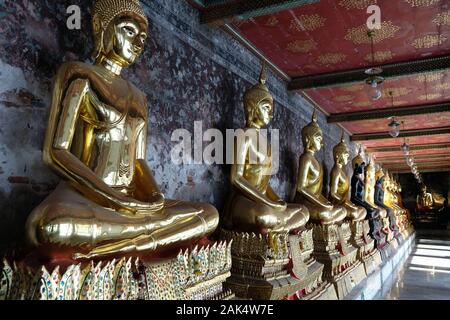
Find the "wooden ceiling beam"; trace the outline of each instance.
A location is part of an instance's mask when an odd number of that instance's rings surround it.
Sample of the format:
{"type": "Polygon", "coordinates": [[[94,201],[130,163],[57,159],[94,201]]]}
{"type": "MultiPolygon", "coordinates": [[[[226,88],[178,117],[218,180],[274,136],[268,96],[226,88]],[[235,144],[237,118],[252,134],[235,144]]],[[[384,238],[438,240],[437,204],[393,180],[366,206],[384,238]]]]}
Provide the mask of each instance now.
{"type": "MultiPolygon", "coordinates": [[[[450,155],[446,154],[432,154],[428,155],[419,155],[413,156],[416,162],[432,161],[441,160],[439,161],[445,160],[449,160],[450,162],[450,155]]],[[[404,156],[400,156],[402,157],[377,157],[377,162],[384,163],[398,163],[396,162],[401,161],[405,162],[406,160],[404,156]]]]}
{"type": "MultiPolygon", "coordinates": [[[[439,143],[437,144],[432,144],[414,145],[410,145],[410,150],[413,151],[426,150],[430,150],[445,149],[450,148],[450,143],[439,143]]],[[[366,148],[367,152],[371,153],[382,152],[397,152],[401,151],[400,146],[394,146],[392,147],[386,147],[366,148]]]]}
{"type": "MultiPolygon", "coordinates": [[[[435,135],[450,134],[450,127],[443,127],[441,128],[434,128],[414,130],[409,130],[401,131],[398,138],[416,137],[425,136],[435,135]]],[[[358,141],[378,140],[387,139],[392,139],[389,133],[365,133],[361,134],[356,134],[351,137],[351,141],[357,142],[358,141]]]]}
{"type": "MultiPolygon", "coordinates": [[[[446,166],[450,165],[450,160],[434,159],[436,160],[431,160],[427,162],[415,162],[415,163],[419,169],[422,167],[446,166]]],[[[406,162],[402,163],[385,163],[381,160],[377,160],[378,163],[382,164],[383,167],[390,168],[398,168],[396,167],[405,168],[409,168],[409,167],[406,162]]]]}
{"type": "MultiPolygon", "coordinates": [[[[446,167],[436,168],[425,168],[421,170],[421,173],[443,172],[450,172],[450,166],[446,167]]],[[[389,171],[392,173],[395,174],[412,174],[410,169],[394,169],[389,171]]]]}
{"type": "Polygon", "coordinates": [[[425,105],[419,105],[404,107],[398,107],[382,109],[353,112],[335,114],[331,114],[327,119],[329,123],[333,123],[352,122],[364,120],[383,119],[393,116],[399,117],[406,116],[426,114],[440,113],[445,112],[450,112],[450,105],[449,101],[444,103],[425,105]]]}
{"type": "Polygon", "coordinates": [[[239,21],[247,20],[254,17],[266,15],[293,8],[316,3],[321,0],[239,0],[237,1],[203,1],[207,6],[200,16],[200,23],[218,26],[239,21]]]}
{"type": "MultiPolygon", "coordinates": [[[[358,69],[313,75],[303,76],[292,79],[288,86],[288,90],[301,90],[315,88],[319,88],[340,86],[349,85],[355,83],[364,83],[364,80],[369,77],[365,73],[366,68],[358,68],[358,69]]],[[[434,72],[450,69],[450,55],[441,56],[428,58],[384,65],[379,66],[384,70],[381,76],[387,79],[396,78],[404,76],[434,72]]]]}

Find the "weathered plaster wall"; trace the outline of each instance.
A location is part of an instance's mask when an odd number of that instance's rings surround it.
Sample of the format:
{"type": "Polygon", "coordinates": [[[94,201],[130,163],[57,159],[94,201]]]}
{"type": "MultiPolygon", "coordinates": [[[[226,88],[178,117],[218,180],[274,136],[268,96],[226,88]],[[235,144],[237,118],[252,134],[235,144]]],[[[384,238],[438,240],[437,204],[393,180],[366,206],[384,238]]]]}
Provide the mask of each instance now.
{"type": "MultiPolygon", "coordinates": [[[[204,128],[232,129],[242,127],[244,122],[242,99],[245,89],[256,82],[259,71],[259,61],[247,50],[222,30],[199,25],[197,12],[182,0],[144,0],[145,9],[151,21],[151,34],[144,56],[125,75],[148,95],[150,114],[148,150],[148,160],[163,191],[168,197],[211,202],[221,209],[226,198],[229,187],[227,178],[229,167],[200,165],[176,166],[170,162],[170,151],[174,144],[169,140],[174,129],[183,128],[193,131],[194,121],[202,120],[204,128]]],[[[89,61],[92,48],[90,21],[90,0],[51,1],[47,0],[0,0],[0,243],[3,247],[22,241],[23,226],[28,214],[57,184],[58,178],[42,163],[41,154],[52,85],[52,78],[61,63],[74,60],[89,61]],[[69,31],[66,27],[66,7],[77,3],[82,9],[82,30],[69,31]]],[[[268,85],[276,100],[275,118],[271,128],[279,128],[281,138],[281,171],[273,177],[272,184],[282,197],[288,198],[293,194],[298,157],[302,151],[300,131],[311,117],[312,108],[300,95],[286,91],[286,83],[269,72],[268,85]]],[[[328,176],[333,163],[331,149],[339,141],[340,129],[326,124],[325,118],[321,114],[320,123],[324,131],[325,149],[318,154],[319,160],[323,162],[328,176]]]]}

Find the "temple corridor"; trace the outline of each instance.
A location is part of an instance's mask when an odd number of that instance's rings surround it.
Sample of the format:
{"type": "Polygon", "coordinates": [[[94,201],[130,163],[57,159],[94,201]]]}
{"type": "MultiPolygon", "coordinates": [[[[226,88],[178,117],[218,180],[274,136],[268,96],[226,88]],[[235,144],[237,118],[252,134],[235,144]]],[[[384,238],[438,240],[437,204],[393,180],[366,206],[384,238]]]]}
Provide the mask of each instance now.
{"type": "MultiPolygon", "coordinates": [[[[305,301],[450,300],[450,0],[0,0],[0,239],[0,302],[14,300],[104,301],[108,300],[151,301],[166,300],[180,304],[163,304],[163,312],[181,317],[200,315],[259,316],[286,320],[294,314],[306,318],[305,301]],[[284,316],[276,301],[290,301],[294,311],[284,316]]],[[[372,307],[359,312],[347,307],[313,308],[313,314],[331,311],[331,318],[370,315],[372,307]]],[[[84,308],[79,316],[91,317],[84,308]]]]}
{"type": "Polygon", "coordinates": [[[419,236],[417,240],[417,244],[408,260],[400,271],[399,271],[391,289],[384,298],[387,300],[450,300],[450,240],[444,240],[441,238],[426,236],[419,236]]]}

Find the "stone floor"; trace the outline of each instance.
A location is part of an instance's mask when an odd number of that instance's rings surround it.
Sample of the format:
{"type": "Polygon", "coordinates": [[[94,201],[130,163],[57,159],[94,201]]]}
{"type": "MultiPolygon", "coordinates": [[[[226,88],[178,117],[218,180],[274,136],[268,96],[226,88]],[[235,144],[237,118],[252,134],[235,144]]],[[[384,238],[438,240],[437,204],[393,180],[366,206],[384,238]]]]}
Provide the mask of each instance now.
{"type": "Polygon", "coordinates": [[[397,278],[393,283],[391,290],[385,295],[384,299],[389,300],[450,300],[450,238],[445,239],[421,235],[417,239],[417,244],[404,267],[398,273],[397,278]]]}

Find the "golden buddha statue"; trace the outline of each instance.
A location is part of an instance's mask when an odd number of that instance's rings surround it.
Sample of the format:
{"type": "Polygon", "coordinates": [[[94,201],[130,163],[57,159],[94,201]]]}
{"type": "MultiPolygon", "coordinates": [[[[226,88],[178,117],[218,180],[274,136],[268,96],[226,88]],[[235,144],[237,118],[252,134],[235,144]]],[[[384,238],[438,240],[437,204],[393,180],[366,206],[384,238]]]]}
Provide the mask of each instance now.
{"type": "Polygon", "coordinates": [[[350,181],[344,169],[349,160],[349,152],[344,139],[344,133],[342,132],[341,142],[333,148],[333,154],[335,162],[334,166],[331,172],[330,191],[330,198],[332,203],[336,205],[342,205],[347,211],[347,218],[355,222],[361,221],[365,219],[367,212],[365,208],[360,206],[357,206],[350,201],[350,181]]]}
{"type": "Polygon", "coordinates": [[[148,106],[146,96],[132,84],[121,77],[122,69],[134,63],[143,51],[148,34],[148,20],[138,0],[97,0],[93,7],[93,27],[95,43],[95,65],[76,62],[64,64],[57,73],[43,154],[45,163],[57,172],[64,180],[50,196],[32,212],[27,222],[27,237],[30,244],[51,257],[68,255],[76,259],[100,257],[114,255],[153,253],[191,243],[209,235],[217,227],[219,219],[216,208],[208,204],[166,200],[160,191],[146,161],[148,114],[148,106]]]}
{"type": "Polygon", "coordinates": [[[347,211],[347,217],[351,222],[351,244],[358,249],[357,256],[359,260],[363,263],[367,274],[370,274],[381,262],[381,257],[375,246],[375,241],[369,237],[370,229],[370,225],[369,221],[371,216],[368,214],[368,210],[364,206],[359,206],[351,202],[350,199],[355,197],[350,195],[350,180],[347,175],[345,168],[349,161],[349,151],[344,139],[344,132],[342,132],[341,142],[333,148],[333,154],[335,161],[334,167],[331,172],[331,187],[330,196],[332,204],[343,205],[347,211]]]}
{"type": "Polygon", "coordinates": [[[246,127],[244,131],[246,139],[236,139],[234,164],[232,165],[230,178],[233,189],[225,210],[224,219],[224,228],[239,232],[254,232],[258,234],[279,233],[287,233],[295,231],[305,226],[309,219],[309,212],[305,206],[297,204],[288,204],[277,195],[270,185],[270,180],[272,168],[272,158],[270,145],[265,153],[257,146],[268,145],[265,137],[260,134],[260,129],[268,125],[273,117],[273,98],[266,85],[265,66],[263,65],[258,83],[246,91],[244,98],[244,106],[246,121],[246,127]],[[256,159],[253,164],[249,159],[256,159]]]}
{"type": "Polygon", "coordinates": [[[351,199],[354,203],[363,207],[367,210],[367,216],[370,226],[370,233],[373,239],[375,239],[377,249],[383,249],[386,245],[386,234],[383,230],[383,221],[386,216],[386,211],[378,207],[373,201],[373,185],[372,172],[373,168],[371,166],[367,167],[364,159],[362,155],[362,149],[360,148],[359,152],[352,161],[352,165],[354,170],[352,178],[352,194],[351,199]],[[367,172],[369,169],[370,173],[367,172]]]}
{"type": "Polygon", "coordinates": [[[384,201],[385,199],[385,205],[389,206],[388,207],[393,209],[396,214],[397,215],[401,214],[403,210],[397,206],[395,205],[394,200],[394,193],[393,195],[394,189],[393,180],[390,174],[387,170],[385,174],[384,185],[383,183],[385,195],[384,201]]]}
{"type": "Polygon", "coordinates": [[[390,229],[393,233],[395,238],[401,241],[400,235],[402,234],[402,220],[400,216],[401,212],[400,208],[393,205],[391,188],[392,186],[389,174],[384,172],[384,170],[380,167],[376,174],[376,203],[381,207],[385,208],[387,212],[389,220],[390,225],[390,229]]]}
{"type": "MultiPolygon", "coordinates": [[[[378,192],[382,190],[378,188],[378,182],[375,165],[371,164],[373,165],[368,167],[368,175],[370,175],[372,189],[373,189],[372,193],[370,196],[370,200],[376,205],[385,213],[383,216],[383,225],[384,229],[383,230],[387,236],[387,241],[395,246],[397,245],[395,239],[397,239],[398,235],[397,219],[395,217],[390,207],[384,205],[381,194],[378,192]]],[[[370,161],[373,162],[373,160],[370,161]]]]}
{"type": "Polygon", "coordinates": [[[420,193],[417,197],[417,208],[420,210],[432,210],[434,206],[434,203],[432,194],[427,191],[427,189],[426,185],[422,184],[421,186],[420,193]]]}
{"type": "Polygon", "coordinates": [[[281,299],[291,296],[301,295],[302,299],[316,295],[324,290],[328,292],[332,289],[331,285],[322,283],[322,266],[315,261],[312,256],[312,232],[304,228],[309,220],[309,210],[301,204],[290,204],[281,199],[270,186],[270,180],[272,173],[272,153],[266,137],[262,133],[262,128],[269,124],[273,116],[273,99],[266,85],[265,67],[263,64],[258,83],[246,91],[244,97],[244,105],[246,125],[242,133],[246,139],[235,138],[235,157],[231,170],[230,178],[232,187],[231,193],[224,211],[221,238],[229,241],[233,240],[232,251],[232,274],[225,284],[239,297],[247,299],[281,299]]]}
{"type": "MultiPolygon", "coordinates": [[[[296,188],[295,202],[305,204],[309,210],[312,221],[318,222],[324,225],[336,224],[343,221],[347,216],[347,211],[343,204],[334,205],[323,196],[322,192],[324,173],[323,168],[315,157],[315,153],[321,150],[323,143],[323,134],[317,122],[317,116],[316,111],[314,111],[311,123],[306,126],[302,129],[302,139],[304,147],[304,152],[301,156],[299,162],[298,176],[296,188]]],[[[360,218],[358,215],[356,218],[360,218]]]]}
{"type": "MultiPolygon", "coordinates": [[[[350,223],[344,221],[348,214],[345,205],[345,201],[337,201],[334,206],[322,193],[324,171],[322,166],[315,157],[316,152],[320,151],[323,146],[323,133],[317,122],[317,115],[315,110],[311,122],[302,129],[302,139],[304,151],[299,160],[298,175],[296,189],[295,202],[302,203],[309,209],[314,242],[314,253],[317,260],[324,265],[324,278],[334,285],[339,299],[341,299],[350,292],[353,285],[357,285],[366,276],[363,264],[358,258],[358,248],[351,243],[352,232],[350,223]]],[[[363,217],[358,208],[349,215],[357,220],[363,217]]]]}
{"type": "Polygon", "coordinates": [[[380,215],[382,218],[386,218],[387,214],[386,209],[377,205],[375,201],[375,196],[376,174],[376,170],[373,159],[372,160],[371,156],[368,164],[366,168],[365,188],[366,192],[365,194],[366,196],[366,202],[378,209],[380,211],[380,215]]]}
{"type": "Polygon", "coordinates": [[[435,192],[428,192],[427,187],[424,183],[420,187],[420,193],[417,197],[417,207],[419,210],[426,211],[442,211],[445,207],[445,197],[435,192]]]}

